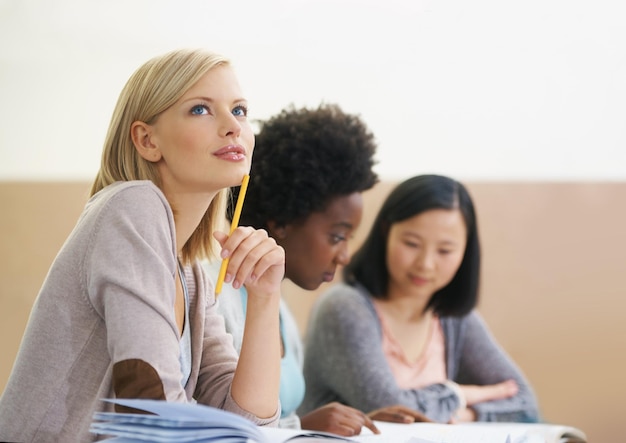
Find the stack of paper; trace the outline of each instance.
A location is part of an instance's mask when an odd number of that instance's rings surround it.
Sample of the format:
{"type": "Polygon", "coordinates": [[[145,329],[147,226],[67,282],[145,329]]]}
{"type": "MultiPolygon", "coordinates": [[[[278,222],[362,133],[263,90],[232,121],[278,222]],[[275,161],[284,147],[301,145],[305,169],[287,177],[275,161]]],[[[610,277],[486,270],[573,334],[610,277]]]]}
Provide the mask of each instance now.
{"type": "Polygon", "coordinates": [[[252,442],[267,443],[266,438],[255,424],[243,417],[227,411],[198,404],[190,404],[140,399],[112,399],[107,401],[123,406],[145,411],[150,414],[119,413],[115,412],[104,412],[96,413],[90,429],[91,433],[112,436],[111,442],[137,443],[149,441],[157,443],[164,442],[198,442],[243,443],[252,442]]]}
{"type": "Polygon", "coordinates": [[[203,405],[140,399],[115,399],[105,401],[146,412],[146,414],[109,412],[96,413],[90,429],[93,433],[112,437],[106,442],[127,443],[140,443],[148,441],[156,443],[174,442],[183,443],[294,443],[339,441],[357,443],[584,443],[588,440],[582,431],[574,427],[549,424],[493,423],[444,424],[427,423],[402,424],[375,422],[382,434],[376,435],[364,427],[361,434],[350,438],[322,432],[266,427],[260,427],[243,417],[227,411],[203,405]]]}

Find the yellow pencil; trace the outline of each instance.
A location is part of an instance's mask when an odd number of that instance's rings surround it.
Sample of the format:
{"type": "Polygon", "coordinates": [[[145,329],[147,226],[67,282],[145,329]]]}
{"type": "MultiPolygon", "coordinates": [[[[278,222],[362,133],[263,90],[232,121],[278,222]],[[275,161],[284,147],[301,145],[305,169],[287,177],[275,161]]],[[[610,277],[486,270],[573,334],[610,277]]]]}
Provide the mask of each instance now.
{"type": "MultiPolygon", "coordinates": [[[[236,204],[235,209],[230,228],[230,234],[232,234],[238,225],[248,184],[249,179],[249,175],[247,173],[243,178],[238,197],[236,204]]],[[[221,291],[225,276],[229,260],[230,259],[226,258],[222,261],[215,289],[216,298],[221,291]]]]}

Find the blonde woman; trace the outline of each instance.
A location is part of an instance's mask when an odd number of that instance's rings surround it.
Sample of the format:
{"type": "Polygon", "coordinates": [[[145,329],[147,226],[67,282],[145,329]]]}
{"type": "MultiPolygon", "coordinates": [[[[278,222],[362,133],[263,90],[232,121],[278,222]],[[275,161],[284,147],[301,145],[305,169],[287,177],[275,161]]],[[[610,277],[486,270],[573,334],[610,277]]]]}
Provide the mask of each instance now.
{"type": "Polygon", "coordinates": [[[280,366],[279,323],[280,284],[284,273],[284,250],[262,230],[239,228],[230,236],[217,229],[218,220],[223,220],[227,189],[238,184],[249,170],[255,138],[247,119],[247,105],[229,60],[201,50],[177,50],[148,61],[133,74],[118,98],[104,146],[101,166],[93,185],[90,199],[76,225],[52,265],[36,301],[8,384],[0,402],[0,441],[88,441],[96,438],[88,430],[94,412],[108,409],[102,398],[148,398],[179,402],[197,402],[236,412],[261,425],[276,423],[281,412],[278,399],[280,366]],[[224,328],[223,318],[216,313],[214,290],[198,262],[216,250],[213,238],[221,245],[220,258],[230,257],[226,281],[236,287],[246,284],[249,296],[245,335],[239,358],[224,328]]]}

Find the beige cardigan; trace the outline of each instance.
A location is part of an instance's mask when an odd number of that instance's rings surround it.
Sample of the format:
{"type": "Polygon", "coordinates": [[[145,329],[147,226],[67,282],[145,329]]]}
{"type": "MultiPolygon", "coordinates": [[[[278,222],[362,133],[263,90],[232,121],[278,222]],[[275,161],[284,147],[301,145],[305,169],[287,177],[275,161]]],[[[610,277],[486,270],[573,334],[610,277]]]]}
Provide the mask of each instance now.
{"type": "Polygon", "coordinates": [[[225,332],[224,319],[216,312],[213,288],[198,262],[185,268],[185,279],[189,290],[192,360],[191,376],[185,388],[181,385],[180,349],[179,334],[173,310],[177,264],[173,213],[165,197],[155,185],[148,181],[113,183],[90,199],[77,224],[54,261],[34,305],[13,370],[0,402],[0,441],[79,442],[95,440],[96,436],[88,432],[93,413],[111,408],[100,399],[115,397],[144,397],[183,402],[194,401],[238,413],[261,425],[277,423],[280,407],[272,419],[261,419],[241,409],[231,397],[230,388],[238,358],[230,336],[225,332]]]}

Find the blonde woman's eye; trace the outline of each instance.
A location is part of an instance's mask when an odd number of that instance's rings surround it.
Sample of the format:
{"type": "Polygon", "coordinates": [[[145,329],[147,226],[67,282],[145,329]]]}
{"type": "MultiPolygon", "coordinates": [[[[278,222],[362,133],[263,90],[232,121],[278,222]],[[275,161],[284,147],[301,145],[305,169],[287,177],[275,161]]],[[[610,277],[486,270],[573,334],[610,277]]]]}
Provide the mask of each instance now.
{"type": "Polygon", "coordinates": [[[243,117],[247,116],[248,112],[248,108],[246,106],[240,105],[234,108],[232,112],[234,116],[243,117]]]}
{"type": "Polygon", "coordinates": [[[194,105],[191,110],[191,114],[196,115],[203,115],[208,114],[208,107],[205,105],[194,105]]]}

